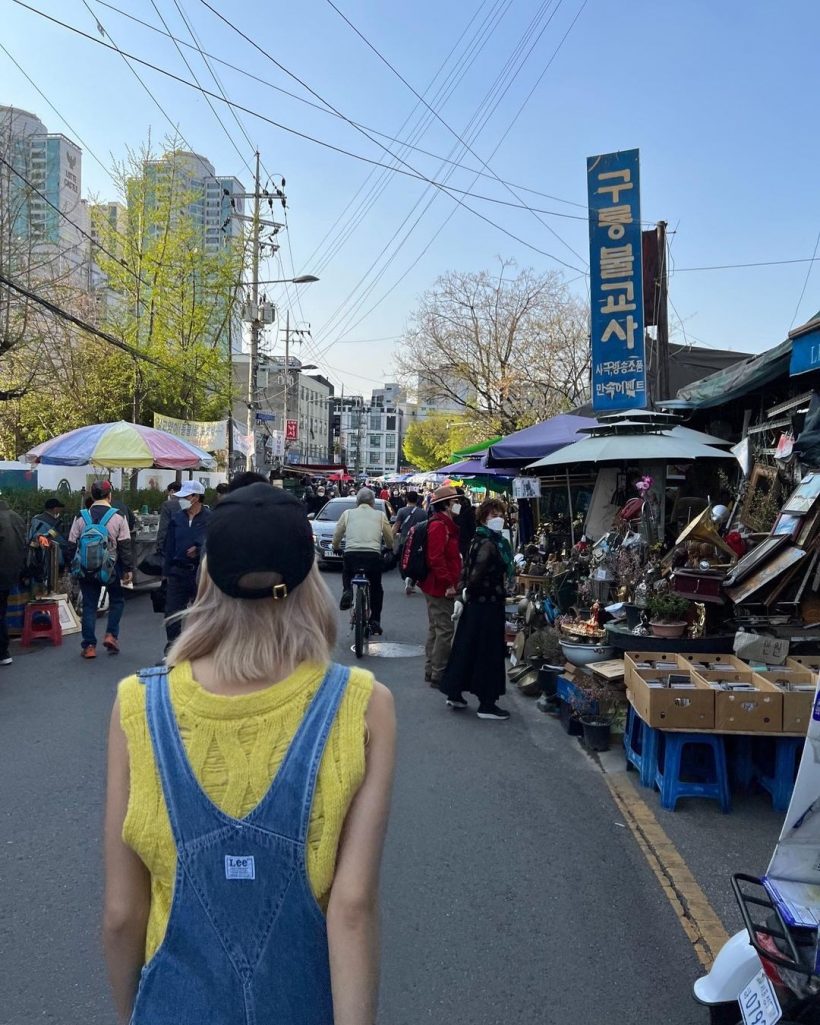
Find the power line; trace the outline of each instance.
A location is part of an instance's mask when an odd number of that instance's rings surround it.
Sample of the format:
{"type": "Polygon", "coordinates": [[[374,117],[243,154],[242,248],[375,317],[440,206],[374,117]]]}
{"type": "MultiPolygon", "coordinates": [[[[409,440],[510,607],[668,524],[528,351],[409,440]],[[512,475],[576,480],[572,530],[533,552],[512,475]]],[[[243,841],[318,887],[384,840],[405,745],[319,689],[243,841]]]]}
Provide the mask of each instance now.
{"type": "MultiPolygon", "coordinates": [[[[125,18],[163,36],[179,43],[186,48],[199,50],[202,56],[251,80],[324,114],[346,121],[344,116],[308,99],[275,84],[198,46],[193,45],[130,13],[104,0],[93,0],[98,4],[111,10],[125,18]]],[[[384,132],[373,127],[351,119],[354,125],[387,140],[401,145],[441,162],[449,163],[468,172],[492,179],[518,190],[581,209],[586,211],[586,204],[566,199],[519,183],[515,183],[447,158],[384,132]]],[[[537,210],[537,212],[558,216],[554,211],[537,210]]]]}
{"type": "Polygon", "coordinates": [[[820,257],[814,255],[810,258],[802,258],[729,264],[688,267],[676,267],[674,273],[709,271],[787,265],[807,263],[812,264],[819,261],[820,257]]]}
{"type": "MultiPolygon", "coordinates": [[[[22,0],[11,0],[12,3],[44,18],[49,22],[77,35],[98,46],[102,46],[119,54],[127,60],[132,60],[137,64],[145,67],[190,88],[208,95],[213,99],[217,99],[222,103],[282,130],[346,157],[350,157],[363,163],[371,164],[375,167],[382,167],[395,173],[424,182],[435,187],[448,195],[457,203],[472,214],[509,238],[538,254],[561,264],[565,267],[580,274],[584,273],[581,269],[576,267],[557,256],[521,238],[513,232],[509,231],[478,210],[459,199],[456,194],[472,195],[465,190],[457,189],[453,186],[447,186],[442,182],[427,177],[412,168],[405,170],[399,167],[395,167],[343,148],[309,134],[290,127],[265,115],[239,104],[235,100],[225,99],[214,92],[154,64],[147,60],[119,47],[91,35],[53,16],[26,3],[22,0]]],[[[391,156],[396,156],[375,139],[371,139],[374,144],[391,156]]],[[[180,132],[179,136],[191,150],[191,145],[180,132]]],[[[356,127],[355,123],[341,114],[344,120],[356,127]]],[[[226,24],[231,25],[227,18],[226,24]]],[[[177,128],[171,121],[172,127],[177,128]]],[[[252,40],[248,40],[255,46],[252,40]]]]}
{"type": "MultiPolygon", "coordinates": [[[[392,73],[412,92],[415,97],[425,105],[442,125],[460,142],[471,155],[478,159],[484,169],[488,172],[514,196],[521,201],[521,197],[517,195],[514,189],[503,181],[494,171],[487,161],[483,160],[467,141],[444,120],[441,116],[383,54],[370,41],[339,8],[333,0],[325,0],[329,5],[392,73]]],[[[547,224],[531,210],[538,221],[575,256],[583,262],[584,260],[551,226],[547,224]]],[[[554,9],[533,43],[527,56],[531,53],[550,24],[561,5],[562,0],[558,0],[554,9]]],[[[496,101],[491,116],[517,76],[517,71],[496,101]]]]}
{"type": "Polygon", "coordinates": [[[818,232],[813,252],[812,259],[807,268],[806,274],[801,291],[790,326],[790,330],[794,327],[808,284],[811,272],[813,268],[813,263],[817,256],[818,246],[820,246],[820,232],[818,232]]]}

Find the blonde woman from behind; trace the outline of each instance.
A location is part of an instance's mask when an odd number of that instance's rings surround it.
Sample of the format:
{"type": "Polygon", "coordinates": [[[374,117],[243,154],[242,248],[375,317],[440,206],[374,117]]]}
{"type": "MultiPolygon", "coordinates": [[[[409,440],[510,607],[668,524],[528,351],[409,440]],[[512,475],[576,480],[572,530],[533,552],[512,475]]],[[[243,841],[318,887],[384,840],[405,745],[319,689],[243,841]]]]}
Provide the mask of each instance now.
{"type": "Polygon", "coordinates": [[[136,1025],[235,1025],[371,1025],[375,1022],[379,957],[378,880],[392,785],[395,726],[392,696],[366,672],[330,664],[337,620],[329,594],[313,562],[313,540],[302,504],[282,490],[256,483],[222,498],[210,521],[198,594],[164,666],[122,681],[111,719],[105,840],[106,866],[104,937],[109,974],[120,1022],[136,1025]]]}

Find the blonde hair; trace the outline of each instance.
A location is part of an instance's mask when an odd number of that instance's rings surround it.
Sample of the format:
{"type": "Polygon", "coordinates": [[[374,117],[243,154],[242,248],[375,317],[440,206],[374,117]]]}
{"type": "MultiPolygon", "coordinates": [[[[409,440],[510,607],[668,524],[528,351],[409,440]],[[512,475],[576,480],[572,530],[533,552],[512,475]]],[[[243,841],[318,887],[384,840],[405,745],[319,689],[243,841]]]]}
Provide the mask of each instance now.
{"type": "Polygon", "coordinates": [[[216,587],[207,571],[207,557],[203,557],[198,590],[195,603],[181,614],[184,629],[166,656],[169,665],[209,656],[212,660],[217,678],[239,682],[257,682],[276,673],[287,677],[303,662],[328,662],[336,640],[337,628],[335,609],[330,593],[315,564],[305,580],[283,599],[236,599],[225,594],[216,587]]]}

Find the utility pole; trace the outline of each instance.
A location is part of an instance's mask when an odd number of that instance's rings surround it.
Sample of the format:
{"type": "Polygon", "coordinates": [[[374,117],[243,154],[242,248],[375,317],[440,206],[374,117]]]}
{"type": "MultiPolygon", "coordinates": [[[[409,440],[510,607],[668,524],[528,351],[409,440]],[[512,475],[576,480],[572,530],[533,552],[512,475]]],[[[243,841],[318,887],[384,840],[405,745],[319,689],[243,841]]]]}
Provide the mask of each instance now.
{"type": "Polygon", "coordinates": [[[260,227],[260,155],[257,150],[256,154],[253,205],[252,238],[252,311],[247,401],[248,405],[246,428],[246,433],[250,440],[250,446],[246,455],[246,469],[251,470],[256,454],[255,410],[259,337],[259,285],[260,227]]]}
{"type": "Polygon", "coordinates": [[[656,226],[658,281],[657,339],[656,352],[657,369],[655,378],[656,386],[653,398],[654,403],[670,397],[668,314],[668,285],[666,236],[667,222],[660,221],[656,226]]]}
{"type": "Polygon", "coordinates": [[[286,313],[284,358],[285,368],[285,380],[283,404],[283,444],[284,462],[287,463],[287,436],[289,404],[290,374],[290,325],[289,308],[286,313]]]}

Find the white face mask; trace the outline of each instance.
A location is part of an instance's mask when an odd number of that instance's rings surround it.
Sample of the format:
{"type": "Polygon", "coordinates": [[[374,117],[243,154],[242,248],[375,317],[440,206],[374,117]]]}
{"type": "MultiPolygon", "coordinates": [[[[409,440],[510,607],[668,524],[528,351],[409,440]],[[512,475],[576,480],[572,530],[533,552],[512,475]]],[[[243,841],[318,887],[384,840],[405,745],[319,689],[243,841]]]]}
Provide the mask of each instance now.
{"type": "Polygon", "coordinates": [[[187,511],[191,506],[191,501],[186,498],[182,498],[178,500],[180,508],[184,511],[187,511]]]}
{"type": "Polygon", "coordinates": [[[491,531],[500,532],[504,529],[504,517],[491,517],[486,521],[486,525],[491,531]]]}
{"type": "Polygon", "coordinates": [[[461,505],[457,502],[450,505],[451,514],[454,516],[458,516],[461,510],[461,505]]]}

